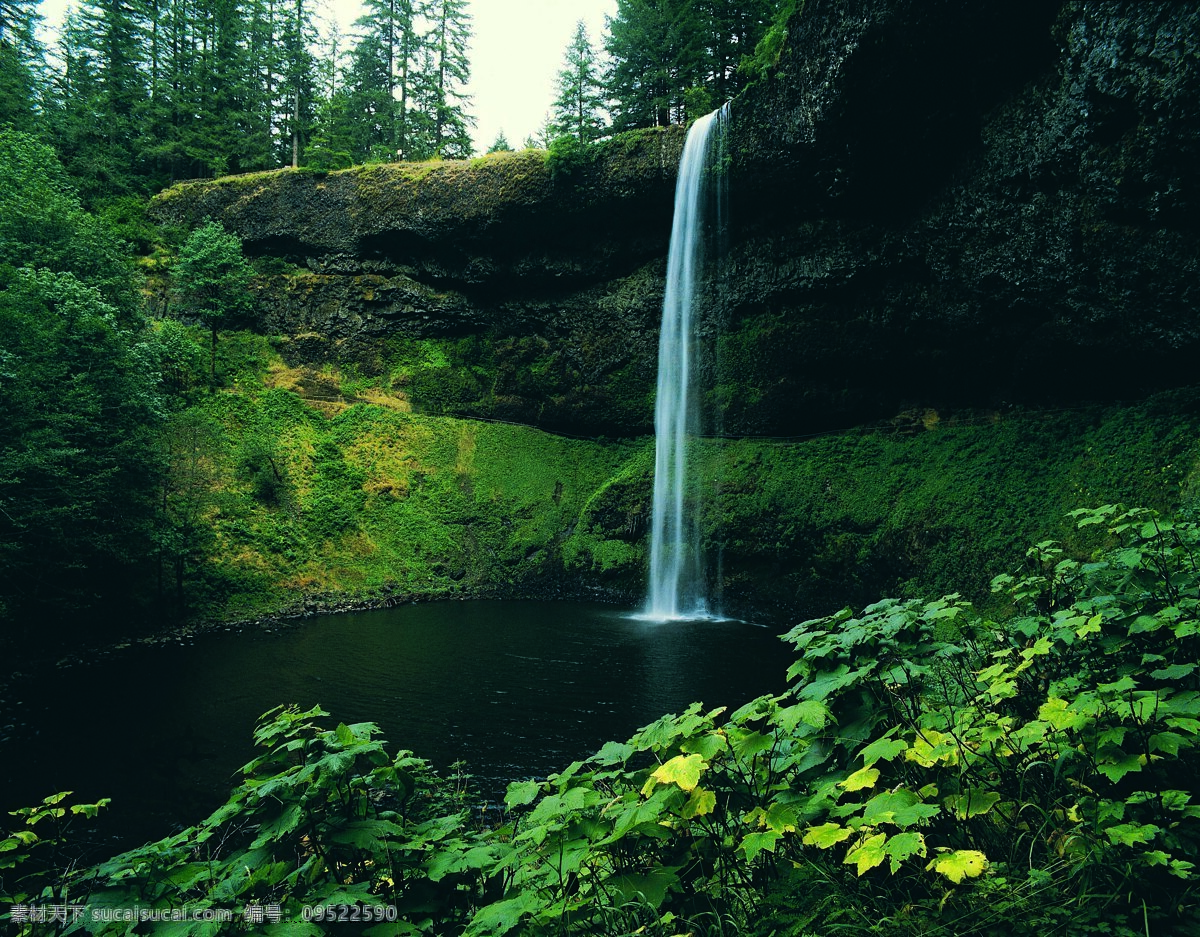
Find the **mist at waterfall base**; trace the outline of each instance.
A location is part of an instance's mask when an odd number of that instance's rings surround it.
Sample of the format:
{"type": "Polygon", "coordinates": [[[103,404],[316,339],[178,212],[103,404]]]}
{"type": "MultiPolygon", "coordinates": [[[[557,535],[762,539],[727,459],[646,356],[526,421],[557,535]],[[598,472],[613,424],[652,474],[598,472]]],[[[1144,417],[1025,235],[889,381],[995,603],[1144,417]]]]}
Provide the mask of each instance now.
{"type": "Polygon", "coordinates": [[[700,429],[695,378],[696,344],[694,314],[697,291],[702,288],[710,263],[706,250],[709,203],[714,197],[711,168],[720,156],[730,105],[696,120],[688,131],[678,172],[660,335],[655,417],[656,446],[647,602],[637,617],[650,621],[704,620],[721,617],[708,606],[698,523],[700,493],[694,490],[688,498],[688,445],[700,429]]]}
{"type": "Polygon", "coordinates": [[[760,695],[784,690],[791,649],[769,629],[733,622],[696,622],[669,629],[629,619],[626,609],[581,602],[468,601],[424,603],[391,609],[316,617],[275,633],[259,629],[203,634],[180,644],[129,647],[93,663],[51,672],[12,688],[4,711],[18,725],[0,725],[0,811],[27,806],[58,790],[74,790],[76,803],[111,797],[113,804],[82,832],[99,837],[97,851],[148,841],[197,822],[223,802],[256,752],[251,734],[259,715],[280,704],[320,705],[331,714],[328,725],[365,721],[378,723],[391,751],[410,749],[446,774],[461,759],[472,790],[492,802],[501,799],[508,782],[555,773],[598,750],[607,740],[627,740],[638,728],[696,702],[733,709],[760,695]]]}

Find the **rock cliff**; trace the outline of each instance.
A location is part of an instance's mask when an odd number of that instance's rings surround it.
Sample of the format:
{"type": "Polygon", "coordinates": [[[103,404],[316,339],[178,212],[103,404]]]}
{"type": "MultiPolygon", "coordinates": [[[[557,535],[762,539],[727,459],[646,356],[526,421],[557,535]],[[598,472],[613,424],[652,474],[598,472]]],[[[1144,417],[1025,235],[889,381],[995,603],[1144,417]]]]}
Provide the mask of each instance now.
{"type": "MultiPolygon", "coordinates": [[[[846,426],[916,407],[956,408],[1127,399],[1192,380],[1200,336],[1196,283],[1200,265],[1200,8],[1175,3],[907,0],[809,0],[788,25],[788,39],[776,68],[733,103],[729,166],[733,212],[726,259],[703,312],[709,409],[725,432],[789,434],[846,426]]],[[[263,280],[258,328],[295,337],[293,357],[359,362],[366,369],[386,367],[380,343],[397,336],[469,339],[444,346],[458,377],[410,389],[418,406],[529,421],[562,431],[636,434],[649,429],[659,302],[681,130],[626,136],[563,160],[528,151],[457,164],[376,166],[330,174],[283,172],[176,186],[155,203],[159,218],[190,224],[214,216],[244,238],[249,253],[303,264],[303,269],[263,280]]]]}

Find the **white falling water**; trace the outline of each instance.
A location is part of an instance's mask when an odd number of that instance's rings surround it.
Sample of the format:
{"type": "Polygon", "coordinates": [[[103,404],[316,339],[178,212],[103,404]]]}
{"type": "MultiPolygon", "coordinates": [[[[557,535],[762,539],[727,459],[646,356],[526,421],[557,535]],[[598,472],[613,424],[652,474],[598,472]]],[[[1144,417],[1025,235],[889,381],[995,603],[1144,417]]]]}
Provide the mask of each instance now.
{"type": "Polygon", "coordinates": [[[648,601],[641,617],[654,620],[710,618],[705,595],[697,517],[685,510],[688,437],[694,435],[698,427],[693,372],[695,352],[693,313],[695,293],[704,275],[705,212],[711,152],[715,152],[728,115],[728,106],[697,120],[688,131],[678,173],[660,337],[655,419],[656,449],[651,531],[648,601]]]}

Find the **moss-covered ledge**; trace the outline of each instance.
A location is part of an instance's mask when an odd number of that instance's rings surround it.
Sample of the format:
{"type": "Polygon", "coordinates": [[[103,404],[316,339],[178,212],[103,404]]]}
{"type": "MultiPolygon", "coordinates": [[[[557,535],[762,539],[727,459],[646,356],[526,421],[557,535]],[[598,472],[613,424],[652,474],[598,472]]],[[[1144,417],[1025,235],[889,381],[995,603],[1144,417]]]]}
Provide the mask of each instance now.
{"type": "Polygon", "coordinates": [[[464,289],[519,278],[524,282],[589,281],[627,273],[665,251],[670,228],[674,179],[684,136],[682,128],[627,133],[560,158],[539,150],[496,153],[466,161],[376,164],[331,172],[284,170],[181,183],[156,196],[150,211],[160,221],[191,227],[215,218],[243,239],[248,253],[279,256],[336,272],[357,272],[370,267],[400,269],[464,289]]]}

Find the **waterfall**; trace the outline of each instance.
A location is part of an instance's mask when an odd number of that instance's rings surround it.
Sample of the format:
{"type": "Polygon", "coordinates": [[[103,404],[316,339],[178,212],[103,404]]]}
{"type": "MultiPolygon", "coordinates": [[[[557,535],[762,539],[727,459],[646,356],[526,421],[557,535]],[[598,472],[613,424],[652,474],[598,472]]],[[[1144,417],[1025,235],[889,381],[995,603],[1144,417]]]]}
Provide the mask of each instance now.
{"type": "Polygon", "coordinates": [[[688,438],[696,433],[699,427],[694,385],[695,339],[693,320],[694,298],[705,273],[705,212],[713,153],[719,151],[729,105],[696,121],[688,131],[678,173],[660,337],[655,418],[656,446],[651,532],[648,600],[641,616],[653,620],[711,618],[706,602],[697,512],[685,510],[688,438]]]}

